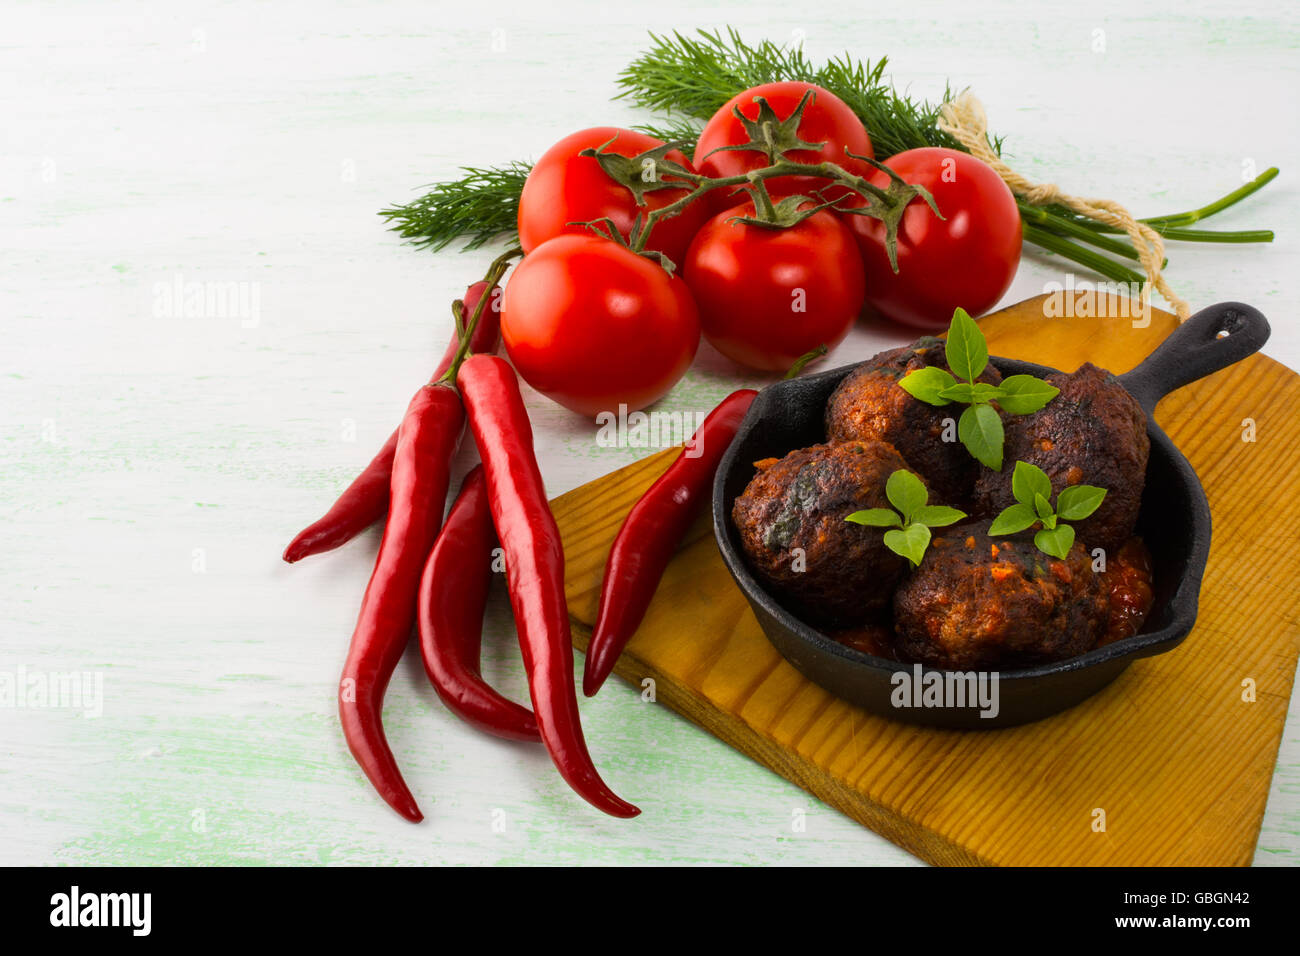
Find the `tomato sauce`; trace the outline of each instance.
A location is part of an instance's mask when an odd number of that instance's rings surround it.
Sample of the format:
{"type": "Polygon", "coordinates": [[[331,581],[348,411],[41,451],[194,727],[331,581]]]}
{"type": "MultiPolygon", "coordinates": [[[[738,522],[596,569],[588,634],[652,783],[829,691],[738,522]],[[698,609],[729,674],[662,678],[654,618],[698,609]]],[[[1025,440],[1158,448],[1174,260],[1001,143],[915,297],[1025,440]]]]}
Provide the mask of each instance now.
{"type": "Polygon", "coordinates": [[[1102,574],[1103,584],[1109,594],[1111,609],[1108,627],[1097,646],[1102,646],[1138,633],[1150,610],[1153,599],[1151,558],[1149,552],[1141,538],[1134,536],[1126,542],[1102,574]]]}
{"type": "Polygon", "coordinates": [[[891,627],[875,624],[868,624],[860,627],[829,632],[828,636],[846,646],[865,653],[890,660],[900,660],[899,656],[893,645],[894,634],[891,627]]]}

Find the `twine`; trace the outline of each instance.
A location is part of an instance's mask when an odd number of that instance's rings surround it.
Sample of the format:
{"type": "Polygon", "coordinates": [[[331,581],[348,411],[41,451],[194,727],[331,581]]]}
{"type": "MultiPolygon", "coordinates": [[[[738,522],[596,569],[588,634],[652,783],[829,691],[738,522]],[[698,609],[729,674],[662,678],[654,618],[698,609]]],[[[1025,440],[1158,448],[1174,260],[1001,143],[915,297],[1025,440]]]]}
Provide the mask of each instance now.
{"type": "Polygon", "coordinates": [[[1141,291],[1141,302],[1144,309],[1150,306],[1150,290],[1153,286],[1173,308],[1181,323],[1191,314],[1189,305],[1174,293],[1162,275],[1161,265],[1165,258],[1163,238],[1150,226],[1137,220],[1120,204],[1112,200],[1077,198],[1064,193],[1055,184],[1035,184],[1010,168],[994,151],[989,142],[986,113],[980,101],[968,90],[942,105],[938,128],[956,139],[973,155],[993,168],[1012,191],[1034,205],[1060,204],[1080,215],[1123,230],[1131,240],[1147,277],[1141,291]]]}

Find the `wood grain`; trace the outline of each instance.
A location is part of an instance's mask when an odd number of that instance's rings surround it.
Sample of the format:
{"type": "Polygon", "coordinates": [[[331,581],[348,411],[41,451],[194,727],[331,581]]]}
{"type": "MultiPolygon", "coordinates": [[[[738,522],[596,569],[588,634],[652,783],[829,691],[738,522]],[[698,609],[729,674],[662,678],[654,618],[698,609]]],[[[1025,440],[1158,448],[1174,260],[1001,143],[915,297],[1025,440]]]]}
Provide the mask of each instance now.
{"type": "MultiPolygon", "coordinates": [[[[1182,646],[1168,655],[1137,662],[1108,688],[1069,712],[1031,725],[992,732],[937,731],[891,722],[848,705],[802,677],[770,646],[720,559],[706,515],[695,524],[662,582],[642,626],[615,671],[633,683],[653,678],[658,699],[732,745],[893,842],[932,863],[1016,865],[1246,865],[1252,858],[1288,706],[1300,639],[1300,595],[1292,585],[1300,571],[1300,507],[1295,492],[1300,376],[1266,357],[1256,356],[1170,395],[1157,409],[1156,419],[1190,460],[1207,488],[1215,529],[1197,626],[1182,646]],[[1242,440],[1247,418],[1255,422],[1255,441],[1242,440]],[[1244,681],[1257,688],[1254,701],[1243,700],[1244,681]],[[1105,812],[1105,831],[1094,831],[1097,809],[1105,812]]],[[[1174,317],[1154,311],[1149,327],[1135,329],[1128,318],[1045,318],[1042,296],[982,319],[991,353],[1071,370],[1087,360],[1120,373],[1139,363],[1174,327],[1174,317]]],[[[621,520],[637,497],[673,458],[671,449],[572,491],[553,502],[568,558],[567,583],[575,644],[585,648],[595,614],[604,559],[621,520]]],[[[1116,300],[1076,299],[1076,311],[1115,312],[1116,300]]]]}

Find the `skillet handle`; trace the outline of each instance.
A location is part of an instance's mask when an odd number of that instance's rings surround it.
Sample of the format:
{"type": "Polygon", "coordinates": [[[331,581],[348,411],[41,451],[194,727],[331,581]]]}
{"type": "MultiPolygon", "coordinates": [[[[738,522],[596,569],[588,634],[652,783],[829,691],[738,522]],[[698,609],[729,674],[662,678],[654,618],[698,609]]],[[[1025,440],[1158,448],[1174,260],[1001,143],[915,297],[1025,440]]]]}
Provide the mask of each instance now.
{"type": "Polygon", "coordinates": [[[1138,366],[1118,378],[1119,382],[1139,403],[1148,416],[1152,415],[1159,400],[1169,393],[1192,382],[1221,370],[1257,352],[1270,337],[1270,326],[1264,316],[1251,306],[1236,302],[1223,302],[1205,308],[1189,318],[1177,328],[1138,366]]]}

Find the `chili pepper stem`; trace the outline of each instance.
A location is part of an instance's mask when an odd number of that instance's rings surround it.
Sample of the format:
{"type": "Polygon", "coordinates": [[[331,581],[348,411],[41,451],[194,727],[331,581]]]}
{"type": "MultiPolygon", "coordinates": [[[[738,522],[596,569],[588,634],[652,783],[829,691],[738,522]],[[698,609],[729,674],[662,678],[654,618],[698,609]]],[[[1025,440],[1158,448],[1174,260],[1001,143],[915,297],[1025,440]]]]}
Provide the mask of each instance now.
{"type": "Polygon", "coordinates": [[[784,375],[783,380],[793,379],[801,373],[807,365],[829,353],[829,347],[824,343],[798,358],[784,375]]]}
{"type": "Polygon", "coordinates": [[[500,255],[490,265],[484,277],[488,292],[479,299],[472,315],[466,323],[459,347],[448,368],[438,382],[448,384],[454,383],[460,367],[471,352],[471,342],[474,332],[492,294],[492,290],[497,286],[514,259],[523,255],[522,248],[512,247],[500,255]]]}

